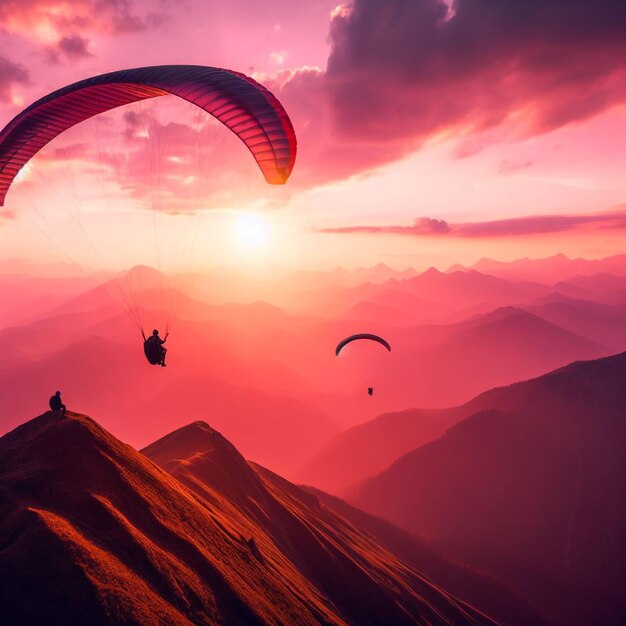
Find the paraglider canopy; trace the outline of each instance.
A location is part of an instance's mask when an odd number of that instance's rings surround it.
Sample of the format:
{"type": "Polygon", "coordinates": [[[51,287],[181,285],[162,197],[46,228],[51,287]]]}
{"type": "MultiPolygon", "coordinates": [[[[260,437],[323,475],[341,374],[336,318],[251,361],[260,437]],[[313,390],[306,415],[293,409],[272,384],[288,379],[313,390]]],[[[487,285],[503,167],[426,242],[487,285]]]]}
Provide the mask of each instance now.
{"type": "Polygon", "coordinates": [[[369,340],[374,341],[380,344],[385,347],[389,351],[391,351],[391,346],[386,340],[379,336],[374,334],[364,333],[352,335],[342,340],[337,346],[335,352],[336,356],[338,356],[343,348],[348,344],[354,341],[359,340],[369,340]]]}
{"type": "Polygon", "coordinates": [[[292,171],[296,155],[296,136],[286,111],[272,93],[254,80],[238,72],[213,67],[186,65],[164,65],[116,71],[89,78],[62,88],[38,100],[16,116],[0,133],[0,206],[4,205],[5,196],[19,171],[36,153],[58,135],[82,121],[109,110],[138,101],[170,94],[185,99],[211,114],[237,135],[253,155],[267,182],[271,184],[284,184],[292,171]]]}

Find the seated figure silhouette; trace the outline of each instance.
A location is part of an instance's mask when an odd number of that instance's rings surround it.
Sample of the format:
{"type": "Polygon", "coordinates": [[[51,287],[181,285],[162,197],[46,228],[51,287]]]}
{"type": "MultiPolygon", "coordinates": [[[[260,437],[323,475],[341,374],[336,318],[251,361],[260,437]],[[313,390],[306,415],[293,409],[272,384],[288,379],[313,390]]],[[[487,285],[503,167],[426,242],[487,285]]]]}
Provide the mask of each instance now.
{"type": "Polygon", "coordinates": [[[163,339],[159,336],[159,332],[156,328],[150,337],[146,338],[146,337],[142,330],[142,334],[144,341],[144,352],[146,357],[150,364],[165,367],[165,358],[167,350],[163,346],[169,334],[168,332],[163,339]]]}
{"type": "Polygon", "coordinates": [[[61,396],[61,391],[56,391],[54,395],[50,398],[49,402],[49,406],[52,411],[62,411],[62,415],[65,415],[66,411],[66,406],[62,403],[61,396]]]}
{"type": "Polygon", "coordinates": [[[369,386],[368,389],[368,394],[369,396],[373,396],[373,392],[374,390],[372,386],[369,386]]]}

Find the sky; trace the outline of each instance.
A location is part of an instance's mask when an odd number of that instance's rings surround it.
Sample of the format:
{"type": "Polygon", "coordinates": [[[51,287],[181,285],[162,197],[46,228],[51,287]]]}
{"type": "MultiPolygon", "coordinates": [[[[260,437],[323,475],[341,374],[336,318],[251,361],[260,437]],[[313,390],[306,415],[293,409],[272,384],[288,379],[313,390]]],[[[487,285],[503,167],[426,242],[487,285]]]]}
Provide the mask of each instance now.
{"type": "Polygon", "coordinates": [[[162,64],[197,64],[228,68],[247,73],[268,87],[285,106],[298,136],[298,157],[291,178],[284,187],[267,186],[248,152],[227,129],[200,116],[193,106],[168,97],[110,113],[68,131],[41,151],[16,183],[0,213],[1,259],[20,256],[43,261],[66,259],[84,265],[116,268],[143,262],[170,270],[223,266],[260,270],[367,266],[383,262],[396,267],[469,264],[484,256],[505,260],[557,254],[595,258],[626,251],[626,6],[621,0],[455,0],[357,0],[337,5],[337,1],[249,0],[0,0],[0,125],[4,125],[24,107],[53,90],[89,76],[117,69],[162,64]],[[155,157],[155,136],[164,151],[155,157]]]}

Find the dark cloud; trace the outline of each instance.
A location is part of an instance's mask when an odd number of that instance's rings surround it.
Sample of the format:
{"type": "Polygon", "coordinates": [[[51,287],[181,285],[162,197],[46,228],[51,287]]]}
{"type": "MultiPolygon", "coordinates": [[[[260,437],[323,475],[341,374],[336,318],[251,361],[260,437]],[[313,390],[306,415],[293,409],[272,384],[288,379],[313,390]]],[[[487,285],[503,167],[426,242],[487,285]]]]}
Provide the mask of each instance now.
{"type": "Polygon", "coordinates": [[[46,52],[47,60],[52,63],[59,63],[65,60],[74,62],[92,56],[89,50],[89,39],[77,34],[62,37],[57,43],[56,46],[48,48],[46,52]]]}
{"type": "Polygon", "coordinates": [[[125,126],[123,133],[127,139],[131,139],[136,138],[137,133],[143,128],[144,124],[139,114],[135,111],[131,110],[126,110],[123,115],[123,119],[125,126]]]}
{"type": "Polygon", "coordinates": [[[66,36],[60,39],[56,47],[70,59],[77,59],[91,56],[89,49],[89,40],[81,35],[75,34],[76,35],[66,36]]]}
{"type": "Polygon", "coordinates": [[[383,141],[413,135],[419,137],[450,125],[468,126],[480,130],[499,124],[512,114],[524,112],[530,132],[542,132],[575,120],[583,119],[626,97],[626,3],[620,0],[458,0],[453,4],[454,17],[446,19],[448,6],[437,0],[355,0],[350,10],[333,19],[331,31],[332,48],[327,72],[340,129],[351,136],[375,135],[383,141]]]}
{"type": "Polygon", "coordinates": [[[16,63],[3,56],[0,56],[0,102],[10,102],[12,95],[12,89],[14,85],[21,84],[23,85],[29,83],[29,74],[25,67],[18,63],[16,63]]]}
{"type": "Polygon", "coordinates": [[[331,51],[326,71],[297,73],[284,85],[283,94],[297,121],[304,123],[303,144],[311,152],[302,158],[303,167],[329,179],[343,177],[396,160],[418,149],[423,142],[442,132],[458,137],[458,157],[470,156],[504,136],[528,136],[544,133],[569,123],[586,119],[626,99],[626,1],[614,0],[455,0],[451,11],[446,3],[438,0],[355,0],[334,11],[330,32],[331,51]]]}
{"type": "Polygon", "coordinates": [[[612,212],[583,215],[542,215],[483,222],[450,224],[445,221],[425,217],[416,219],[413,225],[356,226],[318,229],[316,232],[344,234],[364,233],[375,234],[394,234],[420,236],[444,235],[468,238],[479,238],[546,234],[566,231],[587,225],[597,228],[614,229],[626,229],[626,211],[621,209],[612,212]]]}

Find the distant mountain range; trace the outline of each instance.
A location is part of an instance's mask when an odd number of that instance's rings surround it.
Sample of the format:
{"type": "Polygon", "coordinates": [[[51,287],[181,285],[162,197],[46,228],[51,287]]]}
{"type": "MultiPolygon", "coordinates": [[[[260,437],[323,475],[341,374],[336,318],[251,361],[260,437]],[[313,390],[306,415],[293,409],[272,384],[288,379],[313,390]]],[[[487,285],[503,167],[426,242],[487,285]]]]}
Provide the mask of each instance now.
{"type": "Polygon", "coordinates": [[[447,271],[462,271],[470,269],[489,274],[520,280],[528,280],[542,282],[546,280],[555,282],[567,279],[577,275],[586,276],[602,273],[614,274],[622,277],[626,276],[626,254],[612,256],[599,259],[586,259],[580,258],[572,259],[563,254],[557,254],[550,257],[539,259],[524,258],[510,262],[500,261],[484,258],[467,268],[458,264],[451,267],[447,271]]]}
{"type": "MultiPolygon", "coordinates": [[[[441,408],[463,403],[486,389],[539,375],[572,361],[607,355],[626,348],[626,300],[620,304],[619,291],[626,278],[603,276],[597,285],[592,279],[563,287],[523,281],[519,282],[473,272],[444,273],[433,270],[407,278],[398,277],[352,287],[320,287],[316,293],[319,311],[293,312],[262,301],[213,304],[194,299],[164,279],[164,291],[156,288],[163,278],[148,268],[138,267],[126,277],[112,278],[106,288],[88,288],[76,279],[35,279],[22,282],[6,276],[8,293],[24,306],[21,321],[0,327],[0,433],[36,413],[51,391],[62,389],[70,406],[103,415],[107,426],[138,447],[191,419],[207,419],[233,440],[248,457],[291,477],[333,436],[351,426],[390,412],[401,412],[410,407],[441,408]],[[163,317],[160,301],[176,301],[179,315],[168,343],[168,368],[157,372],[148,366],[143,356],[139,331],[111,294],[119,282],[133,281],[147,288],[135,296],[143,302],[146,322],[155,327],[163,317]],[[392,354],[381,354],[354,345],[337,359],[333,351],[339,339],[360,330],[382,334],[393,344],[392,354]],[[365,392],[370,385],[376,389],[373,398],[365,392]],[[336,316],[323,302],[329,297],[336,316]],[[260,420],[266,425],[261,431],[253,425],[260,420]]],[[[7,303],[1,300],[0,314],[7,303]]]]}

